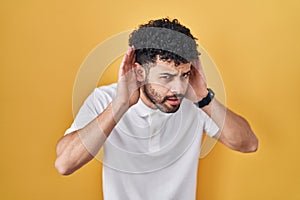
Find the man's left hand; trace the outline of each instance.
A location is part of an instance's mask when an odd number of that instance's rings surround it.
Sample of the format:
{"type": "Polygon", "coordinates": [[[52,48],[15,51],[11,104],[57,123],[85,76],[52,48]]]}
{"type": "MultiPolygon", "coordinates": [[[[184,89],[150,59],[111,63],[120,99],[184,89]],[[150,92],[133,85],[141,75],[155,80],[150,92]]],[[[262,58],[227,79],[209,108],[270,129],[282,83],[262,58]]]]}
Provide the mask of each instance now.
{"type": "Polygon", "coordinates": [[[189,84],[188,89],[186,94],[186,98],[187,98],[193,102],[197,102],[202,100],[203,98],[207,96],[208,93],[207,88],[206,78],[199,58],[196,60],[192,61],[191,71],[189,79],[189,84]]]}

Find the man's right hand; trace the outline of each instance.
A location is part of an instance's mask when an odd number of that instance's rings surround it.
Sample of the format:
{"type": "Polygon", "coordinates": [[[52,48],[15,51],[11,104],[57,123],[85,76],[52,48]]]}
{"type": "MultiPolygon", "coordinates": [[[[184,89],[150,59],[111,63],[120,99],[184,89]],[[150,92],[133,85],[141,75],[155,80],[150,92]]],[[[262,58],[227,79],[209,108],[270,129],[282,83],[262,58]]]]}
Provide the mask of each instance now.
{"type": "Polygon", "coordinates": [[[140,87],[136,77],[136,72],[135,74],[136,66],[137,66],[135,62],[135,51],[134,47],[129,47],[129,48],[124,56],[120,66],[119,73],[118,83],[117,88],[117,92],[115,101],[119,104],[123,106],[128,109],[130,107],[138,102],[140,95],[139,87],[140,87]]]}
{"type": "Polygon", "coordinates": [[[139,87],[135,72],[136,63],[135,65],[135,55],[134,48],[130,47],[124,57],[120,66],[116,97],[98,116],[84,127],[65,136],[57,143],[57,157],[55,163],[57,170],[64,175],[69,175],[84,165],[96,156],[99,150],[103,145],[106,139],[120,119],[130,106],[136,104],[140,96],[139,87]]]}

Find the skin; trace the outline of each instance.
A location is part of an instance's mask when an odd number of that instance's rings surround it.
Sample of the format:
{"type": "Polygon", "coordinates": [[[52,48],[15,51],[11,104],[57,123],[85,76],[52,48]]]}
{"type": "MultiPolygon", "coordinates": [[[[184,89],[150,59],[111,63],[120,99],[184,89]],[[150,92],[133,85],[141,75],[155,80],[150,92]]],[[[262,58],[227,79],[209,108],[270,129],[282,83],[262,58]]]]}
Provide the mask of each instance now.
{"type": "Polygon", "coordinates": [[[179,108],[182,100],[188,88],[190,71],[191,67],[191,63],[187,63],[176,66],[173,61],[163,61],[158,59],[154,65],[147,71],[142,73],[144,77],[140,78],[143,85],[141,88],[141,98],[144,103],[151,108],[160,110],[167,113],[172,113],[176,112],[179,108]]]}
{"type": "MultiPolygon", "coordinates": [[[[156,63],[146,72],[142,66],[135,62],[135,57],[134,48],[130,47],[124,57],[120,66],[116,97],[108,106],[95,120],[99,125],[98,130],[92,131],[86,131],[92,128],[89,124],[85,127],[78,131],[75,131],[61,138],[57,145],[57,157],[55,163],[58,172],[64,175],[69,175],[93,159],[95,152],[91,153],[82,142],[80,136],[86,138],[89,142],[89,148],[95,151],[99,150],[103,144],[105,140],[110,134],[112,130],[126,111],[132,106],[138,102],[139,98],[149,107],[153,109],[159,109],[164,112],[172,113],[177,111],[183,96],[193,102],[197,102],[204,98],[207,94],[207,90],[206,79],[201,66],[200,60],[196,60],[191,63],[181,64],[176,67],[173,61],[168,62],[157,59],[156,63]]],[[[202,108],[215,122],[221,129],[215,138],[222,143],[231,149],[242,152],[252,152],[256,151],[258,145],[258,141],[251,129],[248,122],[245,119],[228,109],[215,98],[214,98],[210,104],[202,108]]]]}

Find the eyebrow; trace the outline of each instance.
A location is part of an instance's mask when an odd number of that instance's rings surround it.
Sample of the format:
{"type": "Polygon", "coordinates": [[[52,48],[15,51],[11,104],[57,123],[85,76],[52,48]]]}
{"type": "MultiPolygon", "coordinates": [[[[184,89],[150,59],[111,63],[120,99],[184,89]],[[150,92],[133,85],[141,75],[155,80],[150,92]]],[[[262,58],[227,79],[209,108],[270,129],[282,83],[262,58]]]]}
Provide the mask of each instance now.
{"type": "MultiPolygon", "coordinates": [[[[163,72],[159,74],[161,75],[165,75],[174,76],[178,75],[178,72],[174,73],[168,72],[163,72]]],[[[188,74],[192,71],[190,70],[188,70],[188,71],[181,74],[182,75],[188,74]]]]}
{"type": "Polygon", "coordinates": [[[167,72],[163,72],[159,74],[162,75],[167,75],[171,76],[175,76],[179,73],[173,73],[167,72]]]}

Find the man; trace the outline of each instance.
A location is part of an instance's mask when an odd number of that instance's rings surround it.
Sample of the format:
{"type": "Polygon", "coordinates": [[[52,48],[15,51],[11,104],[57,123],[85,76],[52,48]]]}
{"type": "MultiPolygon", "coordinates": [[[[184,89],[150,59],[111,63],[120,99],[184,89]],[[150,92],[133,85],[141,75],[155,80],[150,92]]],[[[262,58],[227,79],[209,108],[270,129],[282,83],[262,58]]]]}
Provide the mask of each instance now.
{"type": "Polygon", "coordinates": [[[130,46],[120,66],[118,83],[97,88],[85,101],[71,127],[66,131],[65,136],[57,143],[57,157],[55,165],[60,174],[66,175],[71,174],[96,156],[103,146],[103,188],[104,198],[109,200],[186,199],[195,199],[196,191],[196,179],[199,154],[203,131],[230,148],[242,152],[252,152],[257,150],[258,141],[246,120],[225,107],[215,98],[212,90],[207,88],[206,81],[200,62],[195,39],[189,29],[180,24],[177,20],[171,20],[164,18],[142,25],[130,35],[129,42],[130,46]]]}

